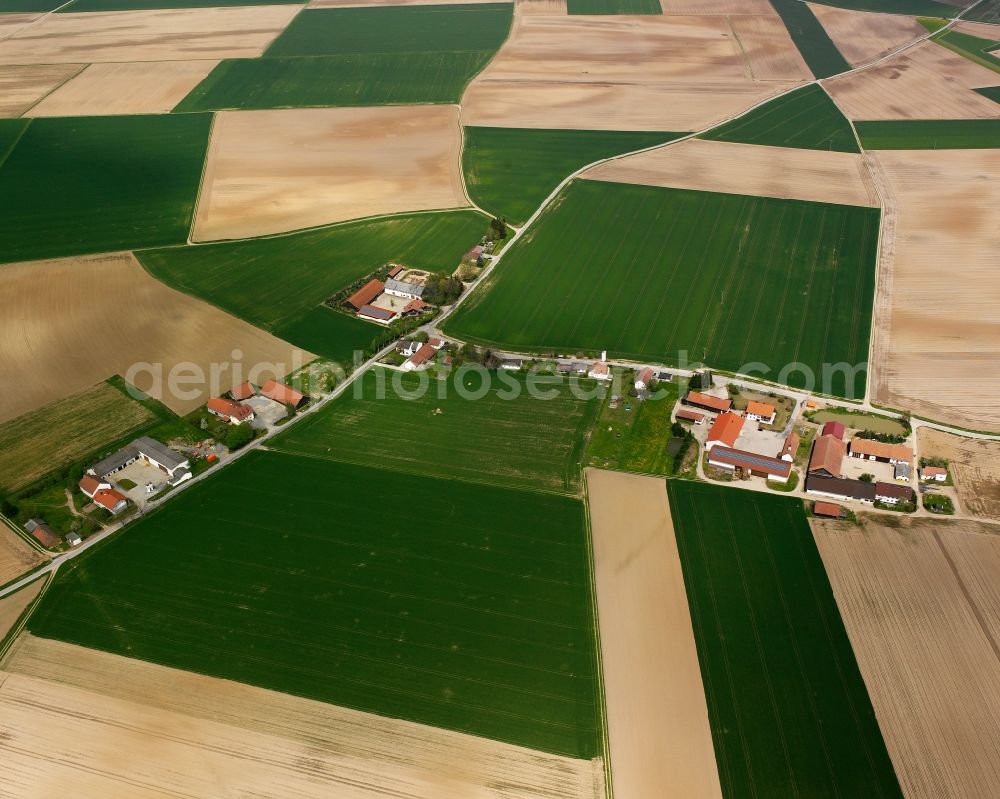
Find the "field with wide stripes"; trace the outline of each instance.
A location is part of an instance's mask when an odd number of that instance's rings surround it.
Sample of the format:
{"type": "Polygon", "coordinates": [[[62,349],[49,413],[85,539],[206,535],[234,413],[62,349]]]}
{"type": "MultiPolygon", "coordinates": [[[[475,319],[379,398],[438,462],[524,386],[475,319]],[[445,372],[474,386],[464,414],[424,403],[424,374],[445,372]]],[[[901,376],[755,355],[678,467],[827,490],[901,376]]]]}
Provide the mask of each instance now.
{"type": "Polygon", "coordinates": [[[879,210],[851,206],[578,180],[571,183],[509,254],[486,288],[471,296],[444,326],[454,336],[519,351],[607,350],[610,355],[668,363],[704,362],[725,370],[750,372],[794,386],[809,386],[811,372],[815,389],[840,396],[863,397],[874,284],[879,210]],[[849,364],[856,369],[834,368],[826,364],[849,364]]]}
{"type": "Polygon", "coordinates": [[[600,753],[594,637],[585,512],[579,499],[340,464],[311,457],[256,450],[210,480],[190,488],[119,536],[65,565],[29,626],[33,634],[349,707],[506,741],[553,753],[589,758],[600,753]]]}

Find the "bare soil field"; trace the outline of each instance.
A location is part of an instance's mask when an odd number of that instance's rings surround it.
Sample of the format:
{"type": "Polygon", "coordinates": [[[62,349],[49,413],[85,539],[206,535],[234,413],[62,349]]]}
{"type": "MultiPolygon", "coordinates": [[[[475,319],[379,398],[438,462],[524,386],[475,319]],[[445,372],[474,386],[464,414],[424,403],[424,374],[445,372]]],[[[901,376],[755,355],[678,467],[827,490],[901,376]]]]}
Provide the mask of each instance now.
{"type": "Polygon", "coordinates": [[[295,5],[271,6],[166,9],[141,11],[66,13],[54,14],[0,42],[0,64],[66,63],[181,60],[258,57],[301,8],[295,5]]]}
{"type": "Polygon", "coordinates": [[[498,0],[368,0],[368,3],[363,0],[310,0],[306,8],[333,8],[356,7],[378,7],[408,5],[442,5],[498,2],[498,0]]]}
{"type": "Polygon", "coordinates": [[[21,28],[39,18],[42,15],[38,13],[0,13],[0,39],[6,38],[14,33],[21,28]]]}
{"type": "Polygon", "coordinates": [[[962,506],[971,514],[1000,521],[1000,442],[967,438],[920,426],[918,430],[918,452],[921,457],[942,457],[948,459],[951,476],[959,495],[962,506]]]}
{"type": "Polygon", "coordinates": [[[592,524],[597,598],[606,699],[613,793],[622,797],[684,797],[690,799],[722,797],[695,639],[665,485],[662,479],[587,468],[586,475],[592,524]]]}
{"type": "Polygon", "coordinates": [[[566,15],[568,11],[566,0],[515,0],[514,10],[516,15],[566,15]]]}
{"type": "Polygon", "coordinates": [[[940,152],[910,150],[869,153],[873,167],[880,172],[896,211],[892,258],[882,260],[876,299],[875,342],[872,358],[872,398],[893,408],[906,408],[919,415],[973,429],[1000,430],[1000,411],[994,399],[1000,392],[1000,322],[995,311],[1000,304],[1000,283],[996,279],[996,253],[1000,251],[1000,184],[994,177],[1000,169],[1000,150],[959,150],[940,152]]]}
{"type": "Polygon", "coordinates": [[[853,120],[928,119],[1000,118],[1000,105],[977,93],[972,89],[997,85],[997,74],[933,42],[925,42],[904,52],[873,68],[827,81],[824,85],[845,114],[853,120]]]}
{"type": "Polygon", "coordinates": [[[219,63],[216,59],[194,61],[179,61],[94,64],[47,96],[30,111],[32,117],[113,115],[127,114],[168,113],[219,63]]]}
{"type": "Polygon", "coordinates": [[[0,422],[83,390],[115,374],[127,375],[132,364],[162,365],[162,385],[156,385],[150,370],[140,371],[131,382],[181,415],[203,404],[211,393],[226,391],[233,385],[233,367],[220,368],[216,391],[212,391],[211,364],[238,366],[245,376],[252,366],[260,364],[260,377],[283,376],[314,357],[214,307],[168,287],[149,276],[129,252],[5,265],[0,271],[0,349],[4,354],[4,368],[0,373],[0,422]],[[168,384],[169,373],[183,363],[201,372],[201,379],[185,370],[173,391],[168,384]]]}
{"type": "Polygon", "coordinates": [[[359,712],[25,635],[17,641],[0,674],[0,712],[6,733],[0,745],[5,768],[0,775],[0,790],[26,797],[72,796],[84,799],[142,799],[155,796],[235,796],[358,799],[392,796],[399,799],[500,798],[574,799],[603,797],[603,770],[599,761],[583,761],[545,754],[498,742],[359,712]],[[54,758],[51,741],[73,741],[54,758]]]}
{"type": "Polygon", "coordinates": [[[927,31],[915,18],[896,14],[855,11],[814,3],[807,3],[845,59],[854,67],[880,58],[897,48],[926,35],[927,31]]]}
{"type": "Polygon", "coordinates": [[[0,117],[17,117],[24,113],[48,93],[84,69],[84,64],[55,64],[50,65],[0,66],[0,117]]]}
{"type": "Polygon", "coordinates": [[[790,37],[787,28],[780,18],[772,15],[740,15],[729,17],[729,23],[748,60],[752,79],[759,81],[807,81],[812,79],[812,74],[790,37]]]}
{"type": "Polygon", "coordinates": [[[749,14],[777,15],[769,0],[660,0],[660,4],[664,14],[677,15],[726,15],[749,14]]]}
{"type": "Polygon", "coordinates": [[[50,557],[32,547],[5,524],[0,521],[0,586],[17,578],[38,565],[46,562],[50,557]]]}
{"type": "Polygon", "coordinates": [[[861,157],[857,154],[750,145],[695,139],[688,140],[659,149],[622,158],[599,165],[582,174],[583,178],[615,182],[794,199],[876,207],[878,201],[861,157]]]}
{"type": "Polygon", "coordinates": [[[24,612],[40,593],[48,579],[43,577],[16,592],[0,599],[0,643],[6,637],[24,612]]]}
{"type": "Polygon", "coordinates": [[[1000,665],[996,640],[982,620],[996,610],[995,597],[986,596],[981,587],[998,584],[1000,541],[992,526],[966,522],[891,517],[862,513],[859,526],[811,519],[813,530],[906,799],[939,799],[946,796],[968,799],[988,799],[1000,793],[1000,665]]]}
{"type": "Polygon", "coordinates": [[[798,82],[798,54],[787,34],[780,41],[769,24],[747,25],[745,35],[738,40],[725,16],[570,16],[516,15],[511,35],[491,64],[470,85],[462,101],[464,124],[506,127],[533,127],[578,129],[693,130],[721,120],[798,82]],[[787,69],[786,81],[754,82],[744,48],[768,75],[787,69]]]}
{"type": "Polygon", "coordinates": [[[380,214],[468,206],[461,171],[461,137],[458,106],[447,105],[309,109],[227,112],[216,115],[193,233],[196,240],[235,238],[287,231],[380,214]]]}
{"type": "Polygon", "coordinates": [[[960,20],[952,29],[977,37],[996,41],[1000,41],[1000,25],[991,23],[986,23],[960,20]]]}

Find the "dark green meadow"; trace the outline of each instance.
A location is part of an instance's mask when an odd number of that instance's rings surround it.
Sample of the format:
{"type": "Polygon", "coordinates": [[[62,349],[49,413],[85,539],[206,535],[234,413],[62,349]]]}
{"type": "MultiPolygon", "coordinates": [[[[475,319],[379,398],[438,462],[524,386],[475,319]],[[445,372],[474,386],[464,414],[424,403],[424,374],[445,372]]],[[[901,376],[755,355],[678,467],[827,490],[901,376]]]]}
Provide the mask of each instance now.
{"type": "Polygon", "coordinates": [[[355,352],[370,352],[376,337],[384,333],[384,329],[349,315],[321,305],[311,308],[302,314],[278,325],[271,332],[276,336],[308,351],[343,364],[352,363],[355,352]]]}
{"type": "Polygon", "coordinates": [[[261,58],[224,60],[176,107],[174,111],[433,103],[457,103],[469,81],[487,64],[510,30],[513,4],[496,3],[443,6],[404,6],[306,10],[297,15],[261,58]]]}
{"type": "Polygon", "coordinates": [[[770,0],[771,4],[780,16],[793,41],[815,78],[825,78],[851,69],[850,65],[840,52],[808,5],[800,0],[770,0]]]}
{"type": "Polygon", "coordinates": [[[984,0],[972,8],[962,18],[968,20],[1000,24],[1000,0],[984,0]]]}
{"type": "Polygon", "coordinates": [[[28,126],[30,120],[24,119],[0,119],[0,166],[2,166],[7,157],[12,151],[28,126]]]}
{"type": "Polygon", "coordinates": [[[271,332],[294,331],[303,337],[297,343],[323,355],[318,337],[309,346],[305,342],[311,335],[324,338],[337,329],[353,342],[366,328],[368,341],[382,328],[352,319],[334,320],[317,308],[326,298],[389,261],[397,261],[414,267],[450,272],[458,265],[463,254],[477,243],[487,228],[487,220],[475,211],[458,211],[409,215],[375,221],[359,222],[269,238],[141,251],[136,254],[152,275],[173,287],[203,299],[271,332]]]}
{"type": "Polygon", "coordinates": [[[993,87],[984,87],[975,89],[976,92],[1000,104],[1000,86],[995,86],[993,87]]]}
{"type": "Polygon", "coordinates": [[[723,795],[729,798],[798,796],[819,799],[854,797],[901,799],[902,795],[869,698],[818,551],[809,528],[801,500],[672,479],[668,491],[704,684],[723,795]]]}
{"type": "Polygon", "coordinates": [[[671,141],[685,134],[638,132],[465,127],[464,134],[463,166],[468,190],[475,203],[491,213],[504,216],[513,225],[523,224],[563,179],[586,165],[605,158],[671,141]]]}
{"type": "Polygon", "coordinates": [[[53,10],[62,4],[61,0],[0,0],[0,13],[15,12],[47,12],[53,10]]]}
{"type": "Polygon", "coordinates": [[[377,368],[368,371],[355,386],[321,411],[300,422],[268,444],[272,449],[361,465],[374,464],[401,471],[520,488],[578,494],[580,487],[581,461],[586,440],[605,394],[590,380],[579,381],[581,395],[575,395],[566,381],[555,376],[531,378],[545,400],[529,394],[526,375],[502,371],[464,373],[460,370],[450,378],[439,380],[426,372],[415,375],[377,368]]]}
{"type": "Polygon", "coordinates": [[[801,372],[778,374],[788,363],[805,363],[817,376],[817,387],[840,396],[863,397],[866,379],[863,370],[849,381],[840,371],[823,387],[819,379],[824,363],[863,364],[867,359],[879,218],[878,209],[579,180],[570,184],[524,239],[516,243],[485,287],[469,298],[445,323],[445,331],[461,339],[521,351],[563,352],[608,350],[614,356],[674,364],[683,358],[733,372],[762,361],[771,371],[754,368],[757,375],[799,386],[805,382],[801,372]]]}
{"type": "Polygon", "coordinates": [[[175,498],[121,534],[64,566],[28,625],[32,634],[371,712],[498,739],[549,752],[589,758],[599,753],[595,650],[585,514],[581,500],[358,467],[311,458],[256,451],[175,498]]]}
{"type": "Polygon", "coordinates": [[[32,120],[0,167],[0,263],[170,244],[186,241],[192,217],[207,146],[211,118],[206,115],[161,115],[101,117],[43,118],[32,120]]]}
{"type": "Polygon", "coordinates": [[[804,149],[815,149],[845,152],[860,152],[850,124],[823,89],[814,83],[772,100],[738,119],[703,134],[700,138],[730,142],[804,149]]]}
{"type": "Polygon", "coordinates": [[[1000,148],[1000,119],[966,119],[962,120],[916,120],[864,121],[854,123],[865,149],[903,150],[908,149],[989,149],[1000,148]]]}
{"type": "Polygon", "coordinates": [[[575,15],[662,15],[663,11],[659,0],[567,0],[568,14],[575,15]]]}

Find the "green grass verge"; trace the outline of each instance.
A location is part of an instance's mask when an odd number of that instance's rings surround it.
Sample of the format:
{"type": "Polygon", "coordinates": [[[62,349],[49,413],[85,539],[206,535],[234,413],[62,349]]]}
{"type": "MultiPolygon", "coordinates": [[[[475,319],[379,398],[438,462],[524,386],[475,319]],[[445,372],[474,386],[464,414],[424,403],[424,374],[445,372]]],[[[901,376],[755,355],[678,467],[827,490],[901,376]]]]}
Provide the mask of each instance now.
{"type": "Polygon", "coordinates": [[[304,10],[296,16],[265,52],[265,57],[461,52],[495,51],[505,40],[510,28],[513,12],[513,3],[486,3],[458,5],[423,5],[304,10]]]}
{"type": "Polygon", "coordinates": [[[849,122],[821,87],[811,84],[775,99],[739,118],[703,134],[701,138],[713,140],[804,149],[830,150],[844,152],[860,152],[849,122]]]}
{"type": "Polygon", "coordinates": [[[476,204],[516,225],[523,224],[563,179],[589,163],[623,153],[670,141],[684,134],[670,133],[466,127],[464,133],[463,166],[468,190],[476,204]]]}
{"type": "Polygon", "coordinates": [[[411,374],[376,368],[367,372],[351,391],[269,443],[272,449],[361,465],[377,464],[404,472],[564,493],[579,493],[583,447],[601,403],[596,385],[590,380],[580,381],[581,395],[575,394],[572,386],[561,378],[523,375],[509,372],[466,372],[462,370],[439,380],[428,373],[411,374]]]}
{"type": "Polygon", "coordinates": [[[708,705],[723,794],[728,797],[772,796],[897,798],[902,796],[876,718],[800,500],[723,487],[669,480],[668,491],[708,705]]]}
{"type": "Polygon", "coordinates": [[[923,26],[928,32],[933,33],[948,25],[948,20],[938,17],[918,17],[917,22],[923,26]]]}
{"type": "Polygon", "coordinates": [[[362,325],[369,332],[368,341],[382,328],[345,317],[343,321],[316,309],[327,297],[391,260],[420,268],[449,271],[459,264],[463,254],[480,240],[488,221],[478,212],[460,211],[409,215],[375,221],[360,222],[270,238],[142,251],[136,254],[151,274],[173,287],[203,299],[271,332],[320,338],[335,330],[355,342],[362,325]]]}
{"type": "Polygon", "coordinates": [[[763,362],[769,369],[752,367],[758,376],[799,387],[809,382],[797,371],[779,373],[788,364],[803,363],[817,375],[816,389],[840,396],[863,396],[865,384],[864,370],[849,378],[836,371],[823,381],[823,364],[864,364],[867,358],[879,220],[878,209],[579,180],[570,184],[490,277],[488,286],[471,296],[445,323],[445,329],[458,338],[521,351],[563,352],[608,350],[611,355],[665,363],[702,362],[730,371],[746,370],[751,361],[763,362]]]}
{"type": "Polygon", "coordinates": [[[174,110],[179,112],[227,109],[258,110],[276,108],[458,103],[469,81],[484,67],[492,56],[492,50],[478,52],[412,53],[294,58],[268,58],[223,60],[174,110]]]}
{"type": "Polygon", "coordinates": [[[169,244],[186,240],[191,221],[207,145],[211,119],[209,115],[154,115],[136,116],[34,119],[0,168],[0,263],[169,244]]]}
{"type": "MultiPolygon", "coordinates": [[[[969,119],[965,120],[904,120],[855,122],[863,146],[867,149],[886,149],[890,150],[923,149],[985,149],[1000,148],[1000,119],[969,119]]],[[[1000,100],[1000,87],[998,87],[998,95],[996,99],[1000,100]]]]}
{"type": "Polygon", "coordinates": [[[840,52],[809,6],[801,0],[770,0],[771,4],[779,14],[793,41],[815,78],[825,78],[851,69],[850,65],[840,52]]]}
{"type": "Polygon", "coordinates": [[[568,13],[572,15],[662,15],[663,11],[659,0],[568,0],[567,5],[568,13]]]}
{"type": "Polygon", "coordinates": [[[956,16],[961,10],[960,6],[929,0],[816,0],[819,4],[851,10],[900,14],[912,16],[944,17],[949,18],[956,16]]]}
{"type": "Polygon", "coordinates": [[[1000,49],[1000,41],[983,38],[952,30],[947,30],[936,34],[932,40],[936,43],[982,66],[1000,74],[1000,59],[989,51],[1000,49]]]}
{"type": "Polygon", "coordinates": [[[267,5],[301,4],[302,0],[75,0],[72,3],[61,9],[59,13],[99,12],[114,11],[170,9],[267,5]]]}
{"type": "Polygon", "coordinates": [[[33,634],[367,711],[506,741],[544,751],[589,758],[598,753],[594,633],[584,507],[578,499],[378,470],[258,450],[174,498],[121,535],[65,565],[28,626],[33,634]]]}
{"type": "Polygon", "coordinates": [[[976,5],[962,18],[967,20],[974,21],[992,23],[996,24],[1000,22],[1000,0],[986,0],[976,5]]]}

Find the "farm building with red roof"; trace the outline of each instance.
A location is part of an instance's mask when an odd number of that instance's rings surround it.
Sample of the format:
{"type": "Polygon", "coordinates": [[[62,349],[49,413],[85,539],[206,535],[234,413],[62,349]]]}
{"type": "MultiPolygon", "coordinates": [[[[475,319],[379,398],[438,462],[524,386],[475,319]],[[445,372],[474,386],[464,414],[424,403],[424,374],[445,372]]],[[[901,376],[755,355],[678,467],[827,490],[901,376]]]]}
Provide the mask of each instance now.
{"type": "Polygon", "coordinates": [[[744,426],[744,418],[735,413],[726,411],[718,416],[708,434],[706,441],[706,449],[710,451],[717,445],[733,448],[744,426]]]}
{"type": "Polygon", "coordinates": [[[268,381],[261,386],[260,393],[264,396],[277,402],[295,407],[301,404],[305,398],[302,393],[293,389],[285,384],[272,379],[268,381]]]}
{"type": "Polygon", "coordinates": [[[719,412],[728,411],[732,405],[732,401],[727,398],[723,399],[715,396],[698,392],[689,392],[686,396],[684,400],[686,404],[704,408],[711,411],[719,412]]]}
{"type": "Polygon", "coordinates": [[[823,426],[821,435],[831,435],[842,441],[846,432],[845,424],[837,421],[828,421],[823,426]]]}
{"type": "Polygon", "coordinates": [[[233,399],[237,401],[242,401],[254,396],[255,395],[255,391],[251,383],[247,381],[236,387],[231,390],[230,394],[233,399]]]}
{"type": "Polygon", "coordinates": [[[238,425],[254,419],[254,414],[253,409],[248,406],[223,398],[210,398],[206,404],[208,411],[212,414],[226,420],[229,424],[238,425]]]}
{"type": "Polygon", "coordinates": [[[383,282],[377,279],[372,279],[347,299],[345,303],[351,306],[357,310],[359,310],[373,301],[384,291],[385,285],[383,282]]]}

